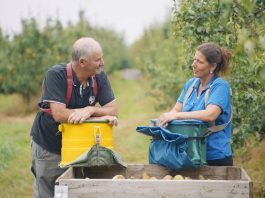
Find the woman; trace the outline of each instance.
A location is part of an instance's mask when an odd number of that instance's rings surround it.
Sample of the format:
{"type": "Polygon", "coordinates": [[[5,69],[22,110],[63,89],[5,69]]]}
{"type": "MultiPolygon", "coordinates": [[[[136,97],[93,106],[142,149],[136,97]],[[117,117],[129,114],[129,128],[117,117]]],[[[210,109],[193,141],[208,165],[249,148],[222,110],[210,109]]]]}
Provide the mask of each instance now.
{"type": "Polygon", "coordinates": [[[232,152],[230,143],[232,126],[230,122],[231,118],[231,93],[229,83],[225,80],[219,77],[220,73],[226,74],[229,66],[229,60],[231,56],[229,50],[222,48],[216,43],[204,43],[198,47],[194,59],[192,66],[195,78],[190,79],[185,85],[173,109],[169,112],[164,113],[158,118],[157,125],[163,127],[167,126],[167,123],[175,119],[195,119],[204,121],[209,123],[214,122],[216,126],[225,125],[224,129],[209,135],[207,139],[207,159],[208,165],[223,166],[232,166],[233,164],[232,152]],[[205,105],[205,95],[208,89],[210,89],[207,101],[205,105]],[[191,93],[188,89],[192,86],[191,93]]]}

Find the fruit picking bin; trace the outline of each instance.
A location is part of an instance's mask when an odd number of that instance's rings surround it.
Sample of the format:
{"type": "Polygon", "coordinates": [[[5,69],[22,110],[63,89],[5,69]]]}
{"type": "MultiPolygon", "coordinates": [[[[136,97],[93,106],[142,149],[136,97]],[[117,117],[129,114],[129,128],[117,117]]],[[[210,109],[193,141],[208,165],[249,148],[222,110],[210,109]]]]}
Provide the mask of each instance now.
{"type": "Polygon", "coordinates": [[[97,143],[100,145],[110,149],[113,149],[112,126],[108,121],[96,121],[86,121],[81,124],[75,124],[63,123],[59,125],[58,129],[62,134],[62,138],[61,159],[61,165],[66,165],[73,161],[97,143]]]}

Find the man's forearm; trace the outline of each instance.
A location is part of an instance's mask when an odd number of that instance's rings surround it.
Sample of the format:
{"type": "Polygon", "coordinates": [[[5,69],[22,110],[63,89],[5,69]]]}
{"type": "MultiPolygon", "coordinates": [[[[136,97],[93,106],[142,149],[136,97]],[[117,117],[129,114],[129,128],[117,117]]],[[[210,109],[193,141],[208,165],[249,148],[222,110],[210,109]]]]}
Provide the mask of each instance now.
{"type": "Polygon", "coordinates": [[[91,111],[93,112],[92,115],[94,117],[104,116],[108,115],[110,116],[114,116],[118,117],[118,108],[115,106],[107,106],[99,107],[95,106],[93,107],[89,106],[91,107],[85,107],[89,110],[87,111],[91,111]]]}
{"type": "Polygon", "coordinates": [[[113,102],[101,107],[93,106],[88,106],[83,108],[73,109],[69,109],[65,107],[66,106],[61,104],[55,103],[51,103],[50,105],[53,117],[56,122],[65,122],[76,123],[80,123],[89,118],[90,117],[110,116],[114,116],[118,117],[118,110],[117,106],[115,102],[113,102]]]}
{"type": "Polygon", "coordinates": [[[55,121],[58,122],[62,123],[63,122],[67,122],[69,117],[74,111],[74,109],[69,109],[67,108],[64,107],[60,108],[51,108],[52,112],[52,115],[55,121]]]}

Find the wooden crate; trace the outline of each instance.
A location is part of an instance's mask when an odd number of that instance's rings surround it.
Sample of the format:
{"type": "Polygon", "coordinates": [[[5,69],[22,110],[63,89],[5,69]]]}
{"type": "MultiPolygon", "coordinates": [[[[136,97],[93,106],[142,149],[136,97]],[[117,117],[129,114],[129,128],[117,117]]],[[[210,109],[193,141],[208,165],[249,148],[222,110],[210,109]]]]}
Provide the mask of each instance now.
{"type": "Polygon", "coordinates": [[[253,185],[251,180],[243,169],[238,167],[215,167],[207,166],[202,168],[186,170],[187,171],[175,171],[156,165],[130,165],[125,169],[114,167],[74,168],[70,168],[62,175],[57,179],[55,189],[55,197],[66,198],[86,197],[93,198],[166,198],[168,197],[191,198],[252,198],[253,185]],[[174,176],[178,174],[192,179],[190,180],[161,180],[166,175],[174,176]],[[142,175],[144,172],[157,178],[157,180],[145,180],[141,179],[142,175]],[[113,176],[118,175],[122,175],[127,179],[113,180],[113,176]],[[199,175],[203,175],[206,180],[198,180],[199,175]],[[129,179],[133,177],[134,179],[129,179]]]}

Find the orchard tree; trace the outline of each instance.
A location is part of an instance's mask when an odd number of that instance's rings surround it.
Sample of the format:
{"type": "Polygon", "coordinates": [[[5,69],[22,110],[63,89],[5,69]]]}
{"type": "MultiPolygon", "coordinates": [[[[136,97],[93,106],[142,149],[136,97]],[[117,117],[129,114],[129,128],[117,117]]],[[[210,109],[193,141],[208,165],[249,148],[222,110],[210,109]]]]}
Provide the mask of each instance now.
{"type": "Polygon", "coordinates": [[[3,93],[4,91],[4,84],[5,78],[8,72],[8,56],[10,52],[10,44],[8,39],[9,38],[3,35],[2,31],[0,27],[0,46],[2,46],[0,50],[0,61],[1,59],[0,66],[0,93],[3,93]]]}
{"type": "MultiPolygon", "coordinates": [[[[68,42],[70,47],[74,41],[81,37],[86,37],[84,36],[92,37],[99,41],[102,46],[104,55],[104,61],[107,66],[103,68],[109,74],[116,70],[126,68],[130,66],[128,59],[127,47],[123,38],[123,37],[111,29],[96,26],[92,27],[89,22],[85,18],[85,13],[81,10],[79,13],[79,20],[77,24],[69,23],[67,27],[65,28],[64,33],[62,37],[60,37],[61,42],[59,43],[64,43],[64,41],[68,42]]],[[[71,46],[69,49],[71,50],[71,46]]]]}
{"type": "Polygon", "coordinates": [[[173,22],[176,39],[182,38],[185,45],[185,55],[187,58],[187,65],[191,64],[194,51],[191,53],[190,49],[194,49],[203,42],[212,41],[216,42],[223,46],[230,48],[233,55],[231,66],[231,73],[228,79],[231,85],[233,92],[233,118],[234,134],[233,136],[234,146],[241,146],[249,137],[254,135],[259,140],[264,139],[265,125],[265,118],[263,114],[265,107],[264,99],[265,95],[264,79],[260,78],[265,67],[264,51],[265,47],[265,2],[261,0],[251,1],[228,0],[224,1],[193,0],[188,1],[180,0],[178,9],[177,6],[174,11],[173,22]]]}
{"type": "Polygon", "coordinates": [[[191,66],[196,49],[199,44],[210,41],[219,43],[222,46],[229,48],[233,53],[230,74],[226,79],[230,82],[233,92],[233,121],[234,133],[233,138],[234,146],[242,146],[249,136],[254,136],[259,140],[264,139],[265,123],[265,117],[262,115],[265,110],[265,105],[264,101],[265,95],[264,85],[265,61],[264,57],[265,45],[265,9],[265,2],[261,0],[250,1],[230,0],[223,1],[217,0],[181,0],[174,6],[173,11],[172,24],[166,23],[161,26],[153,26],[146,30],[142,38],[137,41],[131,48],[131,53],[133,56],[134,63],[148,75],[152,86],[151,92],[156,96],[159,103],[159,107],[166,108],[171,108],[174,104],[185,81],[192,76],[191,66]]]}
{"type": "Polygon", "coordinates": [[[22,22],[22,32],[14,36],[13,40],[10,41],[6,46],[7,55],[4,60],[8,63],[1,66],[4,70],[5,74],[3,81],[1,84],[1,90],[5,93],[18,93],[22,95],[25,102],[28,103],[30,99],[30,97],[36,93],[39,86],[39,82],[42,77],[40,73],[42,65],[43,56],[47,42],[43,37],[37,26],[35,19],[30,19],[22,22]]]}
{"type": "Polygon", "coordinates": [[[156,108],[159,110],[167,108],[171,108],[175,104],[176,100],[187,77],[187,72],[183,71],[184,59],[183,51],[183,47],[181,40],[177,41],[174,39],[170,21],[169,20],[161,24],[152,24],[149,28],[145,30],[143,36],[130,47],[130,57],[132,61],[132,65],[140,69],[149,79],[151,87],[149,94],[154,97],[158,99],[156,101],[157,103],[156,108]]]}
{"type": "Polygon", "coordinates": [[[65,28],[58,19],[55,20],[47,19],[45,26],[40,28],[37,20],[33,18],[22,20],[22,32],[15,35],[10,39],[5,39],[0,30],[0,43],[2,47],[0,50],[1,63],[0,64],[0,87],[1,93],[8,94],[17,93],[21,95],[25,103],[29,104],[30,99],[37,94],[41,93],[41,87],[43,78],[47,69],[58,63],[68,63],[71,59],[71,50],[73,42],[82,37],[95,37],[103,46],[105,62],[107,65],[105,68],[106,72],[110,73],[115,70],[128,67],[129,65],[127,54],[127,48],[122,37],[118,34],[111,30],[99,27],[92,27],[84,17],[84,13],[80,10],[79,21],[75,26],[69,22],[65,28]]]}

